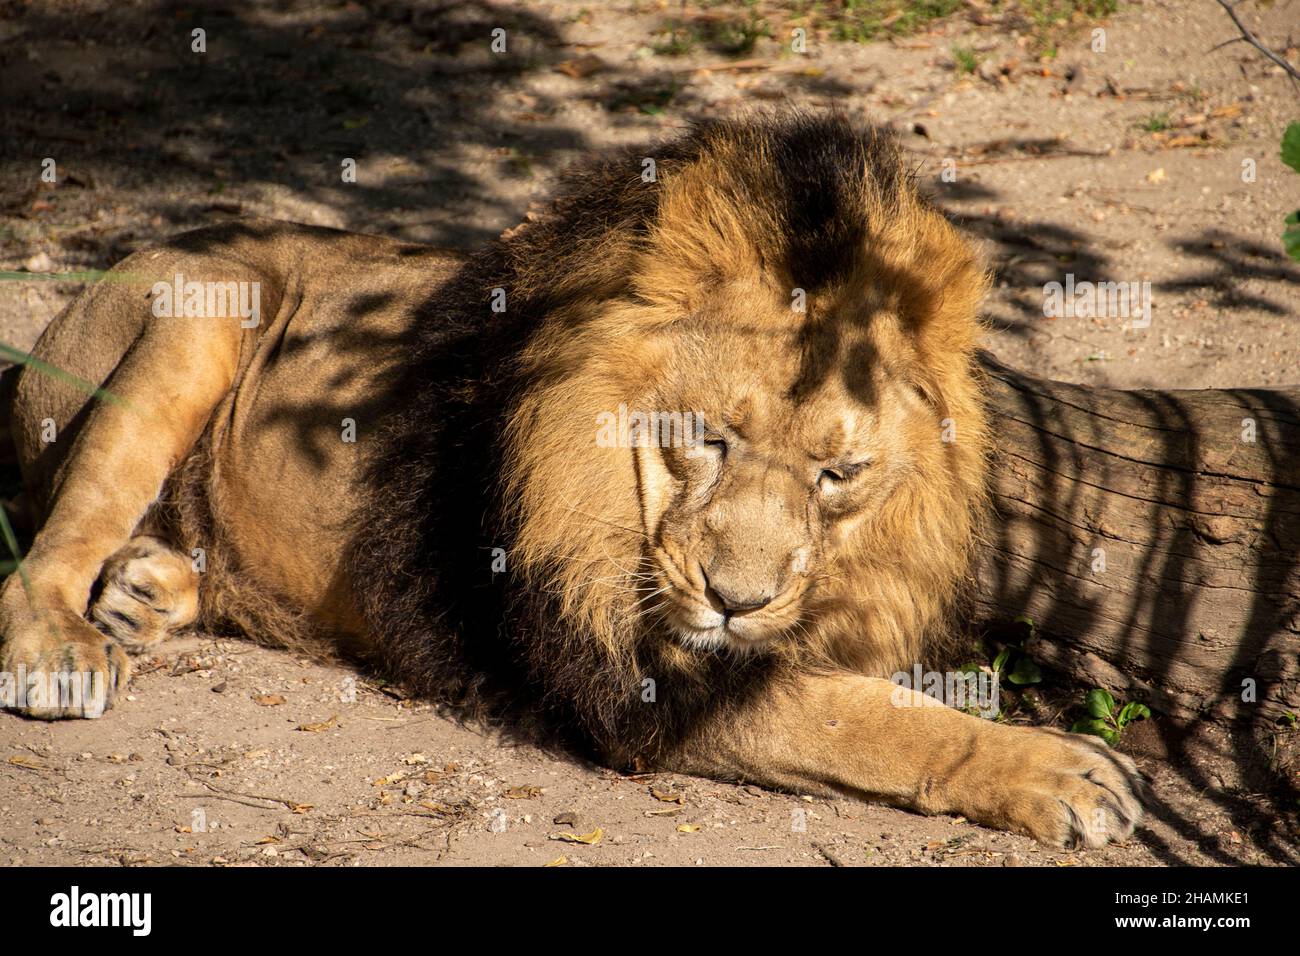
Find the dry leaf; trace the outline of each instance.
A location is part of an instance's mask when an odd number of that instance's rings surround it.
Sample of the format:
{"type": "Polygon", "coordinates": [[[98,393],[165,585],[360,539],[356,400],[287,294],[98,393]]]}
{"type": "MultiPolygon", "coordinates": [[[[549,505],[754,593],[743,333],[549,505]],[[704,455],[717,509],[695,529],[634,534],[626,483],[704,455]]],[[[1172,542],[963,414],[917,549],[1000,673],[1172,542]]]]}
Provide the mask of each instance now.
{"type": "Polygon", "coordinates": [[[48,771],[53,768],[33,758],[21,755],[7,758],[9,764],[27,769],[41,771],[48,771]]]}
{"type": "Polygon", "coordinates": [[[253,695],[251,699],[260,706],[278,706],[286,703],[286,699],[282,696],[277,694],[267,694],[265,695],[253,695]]]}
{"type": "Polygon", "coordinates": [[[588,845],[595,845],[599,843],[603,836],[603,830],[599,827],[590,833],[582,835],[577,835],[566,832],[553,835],[549,838],[564,842],[588,845]]]}
{"type": "Polygon", "coordinates": [[[676,831],[683,833],[693,833],[701,830],[702,826],[698,824],[682,824],[677,826],[676,831]]]}
{"type": "Polygon", "coordinates": [[[504,798],[513,799],[532,799],[541,795],[542,791],[540,787],[531,785],[525,786],[511,787],[502,794],[504,798]]]}
{"type": "Polygon", "coordinates": [[[555,67],[557,71],[576,79],[581,79],[605,69],[607,65],[602,58],[594,54],[589,53],[575,59],[562,62],[555,67]]]}
{"type": "Polygon", "coordinates": [[[379,787],[387,786],[405,779],[406,774],[400,770],[392,774],[378,778],[372,782],[372,786],[379,787]]]}
{"type": "Polygon", "coordinates": [[[330,729],[336,725],[338,715],[334,715],[324,722],[298,725],[297,730],[307,732],[318,732],[330,729]]]}
{"type": "Polygon", "coordinates": [[[304,814],[314,808],[314,805],[306,804],[291,804],[290,807],[291,812],[295,814],[304,814]]]}
{"type": "Polygon", "coordinates": [[[660,801],[680,804],[684,804],[684,794],[679,792],[667,791],[659,791],[652,788],[650,792],[655,799],[660,801]]]}
{"type": "Polygon", "coordinates": [[[428,762],[428,758],[423,753],[415,753],[402,758],[402,762],[407,765],[421,765],[428,762]]]}
{"type": "Polygon", "coordinates": [[[545,864],[544,863],[544,868],[563,866],[567,863],[567,858],[564,856],[559,856],[553,860],[545,864]]]}
{"type": "Polygon", "coordinates": [[[1148,173],[1146,177],[1146,180],[1151,183],[1159,183],[1165,181],[1166,177],[1166,173],[1163,167],[1160,167],[1148,173]]]}

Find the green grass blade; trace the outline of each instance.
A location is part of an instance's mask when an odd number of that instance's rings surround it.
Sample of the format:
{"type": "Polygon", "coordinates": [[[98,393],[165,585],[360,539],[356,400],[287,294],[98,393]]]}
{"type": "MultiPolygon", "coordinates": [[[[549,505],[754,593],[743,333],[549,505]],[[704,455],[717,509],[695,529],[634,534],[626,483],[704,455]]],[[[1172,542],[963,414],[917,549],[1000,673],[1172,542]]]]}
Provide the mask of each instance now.
{"type": "Polygon", "coordinates": [[[36,272],[0,270],[0,281],[34,282],[85,283],[139,283],[147,281],[140,275],[133,273],[104,270],[93,270],[58,272],[36,272]]]}
{"type": "Polygon", "coordinates": [[[4,343],[0,343],[0,356],[16,363],[25,365],[59,380],[84,392],[100,400],[127,407],[127,402],[112,393],[93,384],[4,343]]]}
{"type": "MultiPolygon", "coordinates": [[[[15,570],[19,573],[26,591],[30,594],[30,583],[16,535],[4,509],[0,506],[0,531],[13,558],[13,568],[5,573],[11,573],[15,570]]],[[[5,566],[11,562],[4,562],[5,566]]]]}

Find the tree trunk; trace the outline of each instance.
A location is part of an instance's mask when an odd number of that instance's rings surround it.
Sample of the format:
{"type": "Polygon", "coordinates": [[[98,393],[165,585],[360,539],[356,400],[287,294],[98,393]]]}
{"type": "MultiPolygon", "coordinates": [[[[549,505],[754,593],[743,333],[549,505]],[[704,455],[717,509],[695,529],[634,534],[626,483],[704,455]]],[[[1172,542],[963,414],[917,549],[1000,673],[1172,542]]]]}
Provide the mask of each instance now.
{"type": "Polygon", "coordinates": [[[1036,627],[1025,648],[1032,657],[1073,677],[1179,718],[1273,719],[1300,706],[1300,388],[1158,391],[1093,388],[1036,379],[1014,372],[985,355],[997,450],[991,481],[996,510],[979,576],[977,609],[986,620],[1028,616],[1036,627]]]}

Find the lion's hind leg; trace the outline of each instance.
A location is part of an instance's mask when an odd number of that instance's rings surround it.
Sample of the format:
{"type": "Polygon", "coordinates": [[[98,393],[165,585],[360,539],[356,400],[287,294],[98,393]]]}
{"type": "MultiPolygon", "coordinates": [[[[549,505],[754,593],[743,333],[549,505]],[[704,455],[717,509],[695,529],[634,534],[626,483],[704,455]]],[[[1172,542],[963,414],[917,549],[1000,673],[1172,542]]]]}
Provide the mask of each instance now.
{"type": "Polygon", "coordinates": [[[198,615],[198,574],[190,558],[153,536],[139,534],[107,560],[101,573],[99,592],[92,602],[90,615],[97,627],[130,653],[142,653],[194,623],[198,615]]]}

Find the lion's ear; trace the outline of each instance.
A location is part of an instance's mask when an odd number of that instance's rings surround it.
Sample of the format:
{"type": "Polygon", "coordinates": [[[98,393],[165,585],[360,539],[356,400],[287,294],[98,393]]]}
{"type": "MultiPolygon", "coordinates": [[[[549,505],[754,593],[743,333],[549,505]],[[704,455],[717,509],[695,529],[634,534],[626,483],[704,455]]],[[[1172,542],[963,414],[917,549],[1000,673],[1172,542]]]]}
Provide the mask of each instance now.
{"type": "Polygon", "coordinates": [[[913,260],[906,269],[900,269],[903,279],[899,284],[900,307],[905,325],[915,337],[924,357],[967,352],[975,347],[982,328],[981,306],[991,284],[991,275],[979,249],[940,214],[929,209],[916,223],[913,241],[908,248],[913,260]]]}

